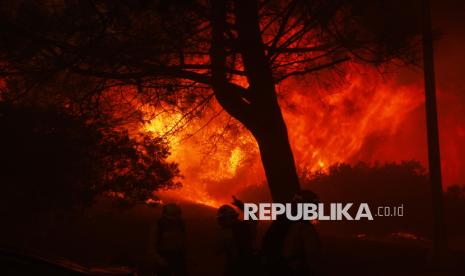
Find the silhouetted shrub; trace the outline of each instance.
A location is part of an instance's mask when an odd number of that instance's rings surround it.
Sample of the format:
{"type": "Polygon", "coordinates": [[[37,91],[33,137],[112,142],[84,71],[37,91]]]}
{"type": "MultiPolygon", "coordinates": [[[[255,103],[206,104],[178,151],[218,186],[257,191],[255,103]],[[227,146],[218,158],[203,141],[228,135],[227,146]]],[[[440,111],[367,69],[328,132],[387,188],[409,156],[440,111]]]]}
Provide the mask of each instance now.
{"type": "Polygon", "coordinates": [[[123,203],[133,203],[143,201],[153,197],[153,190],[178,186],[176,179],[179,174],[177,165],[166,161],[169,154],[167,145],[162,139],[145,136],[130,137],[127,132],[109,129],[57,111],[26,107],[19,107],[0,102],[0,126],[1,130],[0,141],[0,202],[2,211],[14,214],[31,214],[43,212],[64,212],[78,210],[91,205],[97,195],[110,194],[123,203]]]}

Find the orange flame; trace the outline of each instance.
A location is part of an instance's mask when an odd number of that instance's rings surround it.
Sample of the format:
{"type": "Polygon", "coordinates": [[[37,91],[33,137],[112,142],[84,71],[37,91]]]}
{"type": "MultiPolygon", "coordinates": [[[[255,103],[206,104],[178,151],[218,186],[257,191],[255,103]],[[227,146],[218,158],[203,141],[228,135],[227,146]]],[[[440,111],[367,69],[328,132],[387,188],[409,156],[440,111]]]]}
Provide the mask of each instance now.
{"type": "MultiPolygon", "coordinates": [[[[329,90],[310,83],[307,87],[297,80],[287,81],[279,86],[280,102],[289,131],[289,136],[298,167],[307,171],[325,170],[331,165],[338,162],[348,162],[370,158],[360,152],[373,136],[380,135],[387,137],[395,135],[409,114],[423,103],[421,86],[396,85],[393,80],[386,80],[377,72],[371,69],[363,68],[363,74],[357,74],[358,70],[352,70],[346,75],[343,83],[329,90]]],[[[246,129],[238,127],[236,133],[224,135],[213,142],[211,136],[221,136],[224,129],[224,122],[230,120],[224,113],[205,127],[202,125],[210,119],[208,115],[192,123],[184,130],[171,136],[169,142],[172,149],[171,160],[178,162],[184,176],[183,188],[179,190],[161,192],[160,196],[196,202],[213,207],[229,202],[231,196],[251,186],[264,184],[265,179],[256,142],[246,129]],[[197,133],[191,137],[183,139],[191,133],[197,133]]],[[[143,126],[141,131],[155,133],[159,135],[167,131],[182,115],[174,113],[169,115],[159,116],[143,126]]],[[[215,104],[211,115],[220,110],[219,104],[215,104]]]]}

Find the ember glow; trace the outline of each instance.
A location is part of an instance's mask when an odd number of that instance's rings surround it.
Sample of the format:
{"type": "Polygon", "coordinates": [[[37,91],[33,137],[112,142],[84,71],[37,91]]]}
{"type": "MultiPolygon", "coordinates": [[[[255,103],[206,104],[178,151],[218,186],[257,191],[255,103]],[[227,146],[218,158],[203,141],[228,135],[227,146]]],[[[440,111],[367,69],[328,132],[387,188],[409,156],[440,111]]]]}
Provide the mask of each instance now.
{"type": "MultiPolygon", "coordinates": [[[[299,171],[324,171],[331,165],[339,162],[380,161],[398,161],[414,158],[426,164],[426,142],[410,141],[402,141],[404,132],[419,132],[420,140],[424,139],[424,126],[411,125],[410,118],[423,109],[423,93],[422,86],[414,83],[404,84],[396,83],[394,76],[385,76],[371,68],[354,68],[334,85],[324,85],[312,80],[289,80],[279,86],[280,103],[288,126],[289,135],[299,171]],[[422,155],[407,149],[405,145],[423,150],[422,155]],[[390,149],[387,153],[377,148],[380,146],[390,149]],[[398,144],[396,149],[391,147],[398,144]]],[[[191,201],[214,207],[229,202],[231,196],[256,185],[265,185],[265,178],[257,146],[253,137],[223,112],[218,104],[213,104],[211,112],[200,119],[190,123],[187,128],[168,136],[172,151],[171,160],[179,163],[181,171],[184,176],[182,189],[161,192],[160,196],[174,200],[191,201]],[[234,131],[227,131],[229,127],[224,124],[230,120],[234,126],[234,131]],[[212,114],[221,114],[212,120],[212,114]]],[[[156,117],[142,127],[141,131],[162,135],[171,129],[181,119],[181,114],[175,113],[156,117]]]]}

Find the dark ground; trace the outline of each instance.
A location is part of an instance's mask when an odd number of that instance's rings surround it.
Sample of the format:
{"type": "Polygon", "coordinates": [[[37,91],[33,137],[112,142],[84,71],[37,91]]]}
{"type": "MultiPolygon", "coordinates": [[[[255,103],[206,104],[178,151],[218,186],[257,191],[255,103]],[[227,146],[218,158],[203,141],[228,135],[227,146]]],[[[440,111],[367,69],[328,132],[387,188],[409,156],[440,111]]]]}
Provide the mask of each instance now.
{"type": "MultiPolygon", "coordinates": [[[[117,211],[102,205],[94,210],[85,218],[63,224],[55,229],[50,229],[44,234],[45,238],[42,242],[38,236],[42,235],[33,227],[25,233],[17,229],[13,232],[2,226],[1,244],[11,247],[33,248],[38,251],[48,255],[60,256],[87,265],[121,265],[138,266],[144,262],[148,229],[159,213],[158,208],[138,207],[129,211],[117,211]],[[31,237],[31,233],[35,233],[35,237],[31,237]]],[[[322,270],[326,275],[465,275],[465,252],[455,251],[449,258],[445,269],[435,270],[428,265],[428,250],[424,245],[408,241],[382,241],[345,237],[325,236],[319,229],[322,236],[323,253],[322,270]]],[[[215,210],[201,205],[187,204],[181,205],[186,219],[188,235],[188,258],[190,275],[220,275],[222,266],[221,257],[215,253],[218,239],[218,230],[215,220],[215,210]]],[[[266,228],[266,223],[262,223],[259,227],[259,232],[263,233],[266,228]]]]}

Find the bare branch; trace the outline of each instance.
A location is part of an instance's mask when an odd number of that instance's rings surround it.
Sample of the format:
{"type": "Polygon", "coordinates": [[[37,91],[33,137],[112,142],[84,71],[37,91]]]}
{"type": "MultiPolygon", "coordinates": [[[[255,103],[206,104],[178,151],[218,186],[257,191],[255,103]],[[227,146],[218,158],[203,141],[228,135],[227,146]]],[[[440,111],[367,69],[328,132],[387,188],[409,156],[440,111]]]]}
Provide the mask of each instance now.
{"type": "Polygon", "coordinates": [[[296,70],[286,74],[276,79],[276,83],[278,83],[282,81],[287,78],[294,76],[304,75],[325,69],[327,69],[339,64],[350,60],[349,56],[344,58],[338,59],[337,59],[331,62],[323,64],[301,70],[296,70]]]}

